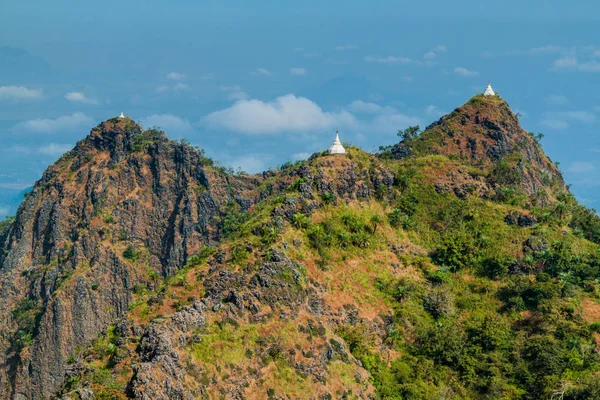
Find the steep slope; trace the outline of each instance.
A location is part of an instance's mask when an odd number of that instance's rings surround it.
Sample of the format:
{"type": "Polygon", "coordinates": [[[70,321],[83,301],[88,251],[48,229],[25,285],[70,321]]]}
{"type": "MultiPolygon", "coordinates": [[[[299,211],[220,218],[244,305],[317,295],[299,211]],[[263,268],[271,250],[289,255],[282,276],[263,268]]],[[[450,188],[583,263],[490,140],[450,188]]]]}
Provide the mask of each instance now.
{"type": "Polygon", "coordinates": [[[391,149],[392,156],[397,160],[410,156],[418,156],[435,154],[442,155],[468,165],[476,167],[481,172],[485,172],[486,189],[497,190],[503,186],[510,185],[519,188],[524,194],[552,198],[557,194],[566,191],[563,179],[559,170],[543,152],[535,136],[526,132],[520,125],[517,117],[511,110],[509,106],[499,95],[491,96],[476,95],[465,104],[426,128],[424,132],[415,138],[408,138],[391,149]]]}
{"type": "Polygon", "coordinates": [[[247,208],[257,197],[251,190],[261,181],[259,177],[250,179],[228,175],[215,168],[193,148],[167,140],[159,131],[143,131],[129,119],[112,119],[93,129],[90,135],[46,171],[22,205],[13,224],[2,236],[2,246],[5,250],[0,256],[0,309],[5,310],[0,316],[1,337],[0,346],[0,397],[41,398],[50,394],[62,380],[67,358],[77,348],[87,344],[119,316],[125,313],[131,300],[131,289],[137,284],[149,282],[152,274],[167,275],[178,268],[203,245],[214,243],[219,239],[218,221],[230,201],[247,208]],[[144,257],[145,268],[134,268],[130,259],[144,257]]]}
{"type": "Polygon", "coordinates": [[[558,395],[566,399],[600,398],[600,246],[600,219],[569,196],[559,173],[501,99],[476,97],[417,136],[404,141],[385,154],[371,155],[349,146],[347,155],[314,154],[309,160],[254,176],[228,174],[186,144],[172,143],[156,130],[143,131],[130,120],[108,120],[45,173],[12,222],[1,225],[0,311],[4,357],[2,398],[118,399],[267,398],[278,399],[391,398],[539,399],[558,395]]]}

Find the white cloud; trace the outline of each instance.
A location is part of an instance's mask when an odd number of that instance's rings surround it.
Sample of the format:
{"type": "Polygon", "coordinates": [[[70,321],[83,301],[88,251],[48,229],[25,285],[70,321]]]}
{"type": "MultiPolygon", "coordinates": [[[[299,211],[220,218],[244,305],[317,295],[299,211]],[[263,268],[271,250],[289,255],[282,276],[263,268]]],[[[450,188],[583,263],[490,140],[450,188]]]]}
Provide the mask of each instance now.
{"type": "Polygon", "coordinates": [[[303,132],[330,129],[337,125],[348,126],[356,124],[355,118],[345,110],[338,113],[325,112],[316,104],[309,99],[289,94],[277,98],[269,103],[254,99],[238,101],[229,108],[214,112],[206,116],[203,120],[209,126],[222,128],[233,131],[250,134],[272,134],[282,132],[303,132]]]}
{"type": "Polygon", "coordinates": [[[161,93],[165,92],[169,90],[169,87],[165,85],[160,85],[162,86],[158,86],[155,90],[159,93],[161,93]]]}
{"type": "Polygon", "coordinates": [[[433,105],[428,105],[426,108],[426,114],[430,116],[439,117],[440,117],[446,114],[447,113],[443,111],[438,108],[437,106],[433,105]]]}
{"type": "Polygon", "coordinates": [[[235,91],[237,92],[232,92],[228,94],[227,98],[230,100],[234,100],[236,101],[241,100],[245,100],[249,99],[249,95],[246,93],[242,91],[235,91]]]}
{"type": "Polygon", "coordinates": [[[442,45],[438,45],[433,49],[431,50],[437,53],[443,52],[447,52],[447,48],[446,47],[442,45]]]}
{"type": "Polygon", "coordinates": [[[3,206],[1,207],[0,208],[0,217],[4,218],[4,217],[8,216],[10,211],[8,207],[4,206],[3,206]]]}
{"type": "Polygon", "coordinates": [[[303,76],[307,74],[307,70],[305,68],[299,67],[291,67],[289,71],[290,75],[297,76],[303,76]]]}
{"type": "Polygon", "coordinates": [[[436,53],[432,51],[431,51],[424,54],[423,58],[427,60],[432,60],[436,58],[436,53]]]}
{"type": "Polygon", "coordinates": [[[316,131],[331,131],[339,127],[342,131],[353,132],[357,138],[358,135],[387,133],[393,135],[400,129],[408,126],[421,124],[421,120],[416,117],[405,115],[393,107],[380,105],[359,100],[354,101],[348,107],[333,111],[325,111],[309,99],[290,94],[280,97],[270,102],[264,102],[260,100],[242,100],[237,102],[230,107],[210,114],[203,118],[202,122],[209,127],[214,127],[252,135],[286,133],[312,133],[316,131]]]}
{"type": "Polygon", "coordinates": [[[304,160],[308,159],[311,155],[311,153],[307,152],[300,152],[292,155],[293,160],[304,160]]]}
{"type": "Polygon", "coordinates": [[[173,88],[173,90],[178,91],[187,91],[191,90],[191,87],[189,85],[179,82],[173,88]]]}
{"type": "Polygon", "coordinates": [[[69,144],[61,144],[49,143],[51,144],[44,145],[40,147],[29,147],[20,145],[16,145],[6,148],[1,151],[5,152],[15,153],[30,154],[40,154],[54,156],[62,155],[73,148],[73,146],[69,144]]]}
{"type": "Polygon", "coordinates": [[[169,133],[184,133],[193,131],[192,127],[188,120],[175,116],[171,114],[153,114],[142,119],[143,125],[147,127],[159,127],[169,133]]]}
{"type": "Polygon", "coordinates": [[[454,71],[457,75],[465,77],[469,77],[478,76],[479,72],[466,69],[468,68],[461,67],[457,67],[453,69],[455,70],[454,71]]]}
{"type": "Polygon", "coordinates": [[[594,60],[579,64],[579,70],[585,72],[600,72],[600,62],[594,60]]]}
{"type": "Polygon", "coordinates": [[[21,132],[44,133],[61,133],[65,131],[73,131],[82,128],[90,128],[95,123],[94,119],[80,112],[77,112],[71,115],[63,116],[53,119],[37,119],[20,122],[13,129],[14,131],[21,132]]]}
{"type": "Polygon", "coordinates": [[[545,98],[545,102],[552,105],[562,105],[568,103],[568,99],[565,96],[561,95],[550,95],[545,98]]]}
{"type": "Polygon", "coordinates": [[[43,94],[42,88],[38,90],[34,89],[29,89],[23,86],[0,86],[0,100],[20,101],[25,100],[34,100],[42,98],[43,94]]]}
{"type": "Polygon", "coordinates": [[[49,144],[38,148],[38,152],[42,154],[54,156],[62,155],[73,148],[73,146],[69,144],[59,144],[51,143],[49,144]]]}
{"type": "Polygon", "coordinates": [[[600,72],[600,62],[594,60],[583,62],[579,62],[578,58],[572,57],[565,57],[556,60],[553,62],[552,69],[556,71],[565,70],[587,72],[600,72]]]}
{"type": "Polygon", "coordinates": [[[566,57],[555,60],[553,63],[553,67],[556,69],[569,69],[576,68],[578,64],[578,62],[576,58],[572,57],[566,57]]]}
{"type": "Polygon", "coordinates": [[[266,157],[262,155],[246,155],[233,160],[229,163],[233,169],[240,169],[246,172],[251,173],[256,173],[264,171],[266,168],[265,159],[266,157]]]}
{"type": "Polygon", "coordinates": [[[596,169],[595,165],[589,162],[572,162],[566,170],[566,172],[575,173],[587,173],[595,171],[596,169]]]}
{"type": "Polygon", "coordinates": [[[348,108],[352,111],[358,113],[364,113],[375,114],[383,112],[383,107],[375,103],[369,102],[365,102],[361,100],[355,100],[350,104],[348,108]]]}
{"type": "Polygon", "coordinates": [[[335,47],[336,51],[343,51],[357,49],[360,47],[357,45],[347,44],[345,45],[340,45],[335,47]]]}
{"type": "Polygon", "coordinates": [[[271,76],[272,74],[272,72],[266,69],[267,68],[262,68],[259,68],[255,71],[250,74],[256,75],[271,76]]]}
{"type": "Polygon", "coordinates": [[[202,75],[200,79],[204,81],[213,80],[215,75],[213,74],[215,73],[207,73],[203,75],[202,75]]]}
{"type": "Polygon", "coordinates": [[[566,111],[564,112],[559,112],[545,113],[544,118],[541,123],[545,126],[551,129],[565,129],[569,127],[571,122],[587,124],[593,124],[596,120],[596,116],[592,113],[587,111],[566,111]]]}
{"type": "Polygon", "coordinates": [[[416,62],[414,60],[407,57],[401,57],[389,56],[385,57],[375,56],[366,56],[365,61],[369,63],[373,63],[394,64],[411,64],[416,62]]]}
{"type": "Polygon", "coordinates": [[[227,97],[230,100],[245,100],[249,98],[248,94],[243,91],[240,86],[234,85],[232,86],[222,86],[221,85],[220,90],[224,92],[228,92],[227,97]]]}
{"type": "Polygon", "coordinates": [[[65,94],[65,98],[69,101],[74,102],[86,104],[96,104],[98,103],[96,99],[86,97],[85,93],[79,92],[70,92],[65,94]]]}
{"type": "Polygon", "coordinates": [[[569,125],[566,121],[562,120],[550,119],[546,119],[541,122],[543,126],[544,126],[551,129],[557,129],[557,130],[561,129],[565,129],[569,127],[569,125]]]}
{"type": "Polygon", "coordinates": [[[594,114],[590,112],[586,111],[568,111],[564,112],[555,113],[553,114],[557,116],[565,119],[579,122],[589,124],[595,122],[596,118],[594,114]]]}
{"type": "Polygon", "coordinates": [[[367,124],[364,130],[368,132],[372,130],[394,134],[398,131],[398,129],[421,124],[421,120],[417,117],[408,116],[395,110],[392,112],[387,111],[382,114],[376,116],[371,122],[367,124]]]}
{"type": "Polygon", "coordinates": [[[3,189],[17,190],[21,190],[29,188],[33,185],[33,182],[28,183],[10,182],[8,183],[0,183],[0,188],[3,189]]]}
{"type": "Polygon", "coordinates": [[[526,50],[526,53],[531,55],[542,54],[550,54],[563,53],[567,50],[564,47],[552,45],[546,45],[548,46],[544,46],[533,48],[526,50]]]}
{"type": "Polygon", "coordinates": [[[170,72],[172,73],[167,74],[167,79],[178,81],[182,80],[186,78],[186,75],[182,73],[174,72],[170,72]]]}
{"type": "Polygon", "coordinates": [[[592,57],[599,57],[600,59],[600,50],[596,50],[592,52],[592,57]]]}

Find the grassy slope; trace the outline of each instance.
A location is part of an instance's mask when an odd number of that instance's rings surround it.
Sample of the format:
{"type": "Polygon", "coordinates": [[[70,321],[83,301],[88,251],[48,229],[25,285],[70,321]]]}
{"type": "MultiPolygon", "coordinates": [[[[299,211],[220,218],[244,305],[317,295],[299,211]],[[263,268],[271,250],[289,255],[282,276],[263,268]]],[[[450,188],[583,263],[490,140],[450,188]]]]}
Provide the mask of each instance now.
{"type": "MultiPolygon", "coordinates": [[[[278,357],[259,361],[246,355],[246,351],[258,352],[266,337],[286,348],[306,349],[324,337],[342,340],[371,375],[370,380],[380,398],[545,398],[563,390],[566,398],[591,398],[600,395],[598,381],[598,324],[593,324],[600,296],[598,245],[583,238],[586,233],[569,227],[570,218],[577,213],[577,205],[569,199],[564,209],[551,206],[526,210],[527,201],[492,202],[471,195],[461,200],[451,193],[437,193],[432,182],[438,172],[455,168],[458,161],[441,156],[426,156],[399,161],[382,161],[352,148],[348,157],[364,169],[383,163],[395,173],[397,183],[390,191],[368,201],[336,202],[335,198],[308,218],[297,217],[276,235],[254,229],[269,221],[272,209],[282,203],[283,195],[270,196],[245,216],[233,219],[234,231],[221,245],[228,255],[227,268],[233,271],[257,268],[262,252],[274,247],[305,267],[299,289],[318,286],[324,301],[334,311],[354,306],[358,311],[359,323],[348,323],[332,317],[319,319],[303,310],[296,321],[282,322],[266,308],[264,321],[252,324],[245,320],[222,322],[216,312],[210,315],[208,327],[197,332],[202,342],[181,349],[183,359],[204,367],[204,374],[185,377],[190,388],[210,384],[209,377],[218,376],[207,393],[215,398],[237,371],[261,370],[263,378],[252,383],[247,393],[268,393],[287,398],[308,398],[321,392],[323,385],[295,370],[293,365],[278,357]],[[531,228],[505,224],[505,217],[512,212],[537,215],[540,222],[531,228]],[[311,318],[324,322],[324,335],[307,334],[298,329],[311,318]]],[[[131,307],[130,318],[141,324],[159,320],[204,294],[204,278],[210,273],[206,261],[214,251],[207,249],[178,273],[163,283],[157,276],[155,288],[135,288],[137,300],[131,307]],[[149,305],[158,293],[162,303],[149,305]]],[[[95,392],[106,398],[118,398],[131,373],[129,356],[113,363],[120,350],[110,332],[84,353],[91,372],[73,379],[71,388],[90,381],[95,392]]],[[[328,363],[327,391],[337,398],[344,393],[349,397],[366,384],[355,381],[356,365],[337,358],[328,363]]],[[[285,197],[298,196],[294,185],[290,185],[285,197]]],[[[318,159],[306,163],[313,170],[318,159]]],[[[143,257],[135,262],[143,269],[143,257]]],[[[136,342],[127,344],[134,351],[136,342]]]]}

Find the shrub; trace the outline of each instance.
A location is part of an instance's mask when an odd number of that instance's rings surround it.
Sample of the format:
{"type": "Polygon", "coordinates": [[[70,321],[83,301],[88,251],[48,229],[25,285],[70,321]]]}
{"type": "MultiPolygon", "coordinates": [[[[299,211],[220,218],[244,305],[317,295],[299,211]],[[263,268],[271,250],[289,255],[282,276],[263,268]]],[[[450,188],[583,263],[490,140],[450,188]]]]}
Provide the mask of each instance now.
{"type": "Polygon", "coordinates": [[[124,250],[123,255],[123,257],[127,259],[135,262],[139,258],[139,254],[136,250],[132,245],[130,245],[124,250]]]}
{"type": "Polygon", "coordinates": [[[481,274],[488,277],[492,279],[498,279],[505,276],[508,272],[509,267],[515,261],[512,257],[508,255],[500,253],[494,253],[493,255],[487,258],[482,261],[481,269],[481,274]]]}
{"type": "Polygon", "coordinates": [[[455,272],[459,270],[477,263],[478,250],[475,246],[473,238],[462,233],[456,233],[454,234],[448,234],[443,237],[441,243],[437,246],[433,255],[433,259],[439,265],[449,267],[451,271],[455,272]]]}
{"type": "Polygon", "coordinates": [[[299,229],[303,229],[307,227],[309,223],[309,220],[307,216],[301,213],[295,213],[292,219],[292,223],[295,227],[299,229]]]}
{"type": "Polygon", "coordinates": [[[322,195],[321,198],[322,199],[324,203],[329,204],[333,203],[335,200],[335,196],[333,192],[327,192],[322,195]]]}
{"type": "Polygon", "coordinates": [[[424,298],[425,309],[435,318],[445,315],[453,314],[455,310],[454,305],[454,298],[448,288],[443,286],[438,286],[430,289],[428,293],[424,298]]]}

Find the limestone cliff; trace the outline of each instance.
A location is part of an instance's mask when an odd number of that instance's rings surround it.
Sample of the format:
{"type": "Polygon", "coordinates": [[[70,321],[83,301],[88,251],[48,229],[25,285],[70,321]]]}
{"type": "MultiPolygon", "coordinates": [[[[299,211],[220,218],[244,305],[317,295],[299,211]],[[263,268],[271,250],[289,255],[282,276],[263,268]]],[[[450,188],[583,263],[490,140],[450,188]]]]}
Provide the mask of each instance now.
{"type": "Polygon", "coordinates": [[[167,275],[184,264],[186,259],[204,245],[217,243],[220,236],[218,224],[227,205],[231,203],[242,209],[249,207],[258,197],[252,190],[262,181],[260,177],[232,176],[215,167],[190,145],[172,142],[158,131],[143,131],[129,119],[112,119],[101,124],[45,172],[21,206],[14,222],[2,235],[0,262],[0,365],[0,397],[36,399],[49,396],[62,381],[67,359],[76,348],[84,346],[129,309],[132,288],[137,284],[149,282],[152,274],[167,275]],[[132,265],[131,258],[144,257],[146,267],[141,270],[132,265]]]}

